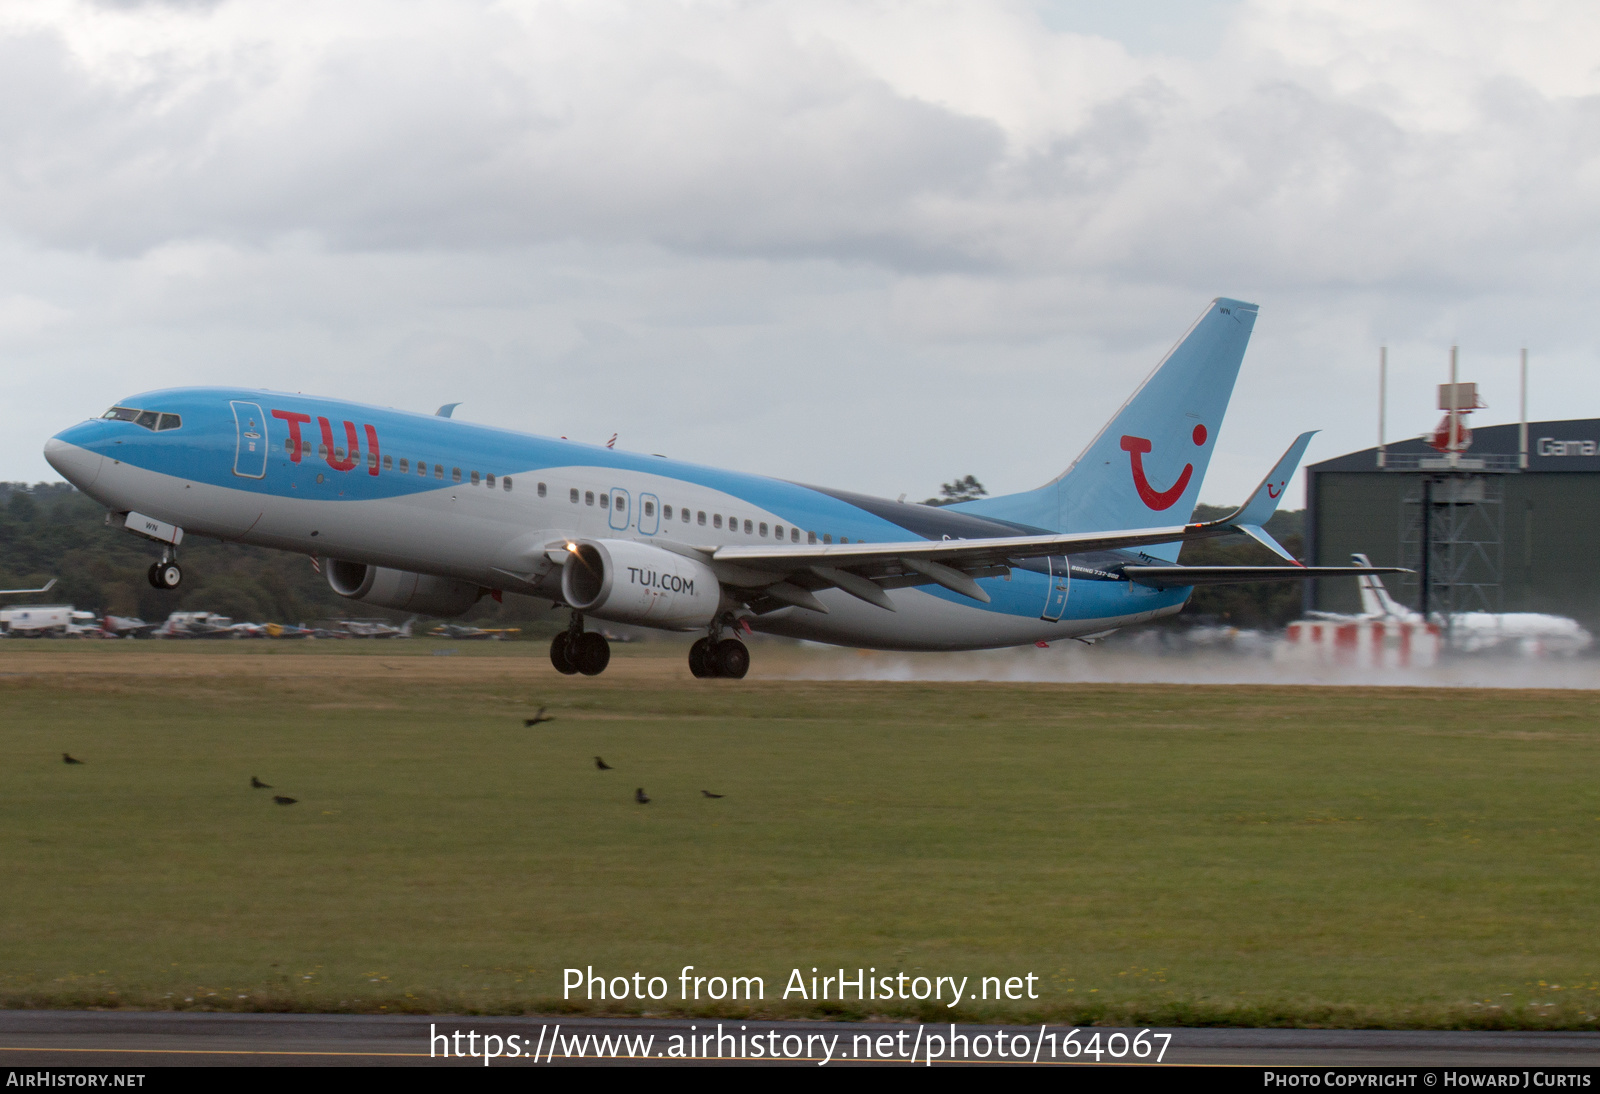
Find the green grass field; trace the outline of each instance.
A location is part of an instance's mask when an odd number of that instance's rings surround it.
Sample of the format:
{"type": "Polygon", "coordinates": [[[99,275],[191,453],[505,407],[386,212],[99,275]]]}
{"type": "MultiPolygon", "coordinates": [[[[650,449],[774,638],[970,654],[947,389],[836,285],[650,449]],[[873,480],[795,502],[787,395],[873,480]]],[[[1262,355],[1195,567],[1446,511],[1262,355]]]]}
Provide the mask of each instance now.
{"type": "Polygon", "coordinates": [[[605,677],[557,678],[534,643],[445,647],[413,643],[3,643],[0,656],[0,1005],[304,1010],[902,1015],[1054,1021],[1600,1028],[1600,695],[1578,692],[690,680],[675,646],[621,647],[605,677]],[[791,968],[966,976],[1037,974],[1040,999],[963,1005],[820,1003],[779,999],[791,968]],[[674,998],[646,1005],[561,1000],[561,969],[592,966],[602,974],[670,977],[674,998]],[[674,997],[683,964],[703,975],[764,975],[764,1004],[683,1004],[674,997]],[[300,801],[283,807],[247,785],[254,774],[300,801]],[[557,719],[529,730],[521,719],[543,704],[557,719]]]}

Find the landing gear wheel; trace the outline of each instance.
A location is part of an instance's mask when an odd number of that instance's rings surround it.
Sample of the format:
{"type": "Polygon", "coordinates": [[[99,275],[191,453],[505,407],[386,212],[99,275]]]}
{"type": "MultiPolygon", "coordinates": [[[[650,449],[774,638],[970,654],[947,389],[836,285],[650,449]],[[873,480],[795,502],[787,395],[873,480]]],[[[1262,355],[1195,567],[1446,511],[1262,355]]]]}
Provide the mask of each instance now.
{"type": "Polygon", "coordinates": [[[173,589],[179,586],[182,580],[182,569],[176,562],[159,562],[152,565],[147,574],[150,583],[155,589],[168,590],[173,589]]]}
{"type": "Polygon", "coordinates": [[[565,675],[573,675],[579,671],[570,656],[570,641],[571,637],[568,633],[564,632],[554,637],[550,649],[550,659],[557,671],[565,675]]]}
{"type": "Polygon", "coordinates": [[[609,644],[603,635],[596,632],[585,632],[577,637],[571,648],[571,660],[579,672],[591,676],[596,676],[603,672],[609,663],[610,655],[609,644]]]}
{"type": "Polygon", "coordinates": [[[716,644],[711,653],[710,661],[715,666],[715,675],[731,679],[740,679],[745,676],[750,665],[750,656],[747,647],[737,639],[724,639],[716,644]]]}
{"type": "Polygon", "coordinates": [[[711,678],[714,674],[711,656],[713,644],[711,638],[702,638],[691,645],[688,656],[688,663],[692,675],[697,678],[711,678]]]}

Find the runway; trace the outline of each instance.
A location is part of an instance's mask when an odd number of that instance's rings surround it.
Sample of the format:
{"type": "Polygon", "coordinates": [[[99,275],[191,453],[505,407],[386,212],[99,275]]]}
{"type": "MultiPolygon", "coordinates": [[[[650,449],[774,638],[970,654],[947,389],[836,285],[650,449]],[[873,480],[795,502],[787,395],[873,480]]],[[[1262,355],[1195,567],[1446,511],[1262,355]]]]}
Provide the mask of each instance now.
{"type": "Polygon", "coordinates": [[[260,1014],[169,1012],[0,1011],[0,1065],[10,1068],[85,1067],[129,1069],[188,1066],[485,1066],[483,1048],[494,1046],[490,1067],[731,1062],[814,1066],[958,1063],[1070,1066],[1097,1063],[1282,1067],[1591,1067],[1600,1061],[1600,1033],[1251,1029],[1120,1029],[1043,1027],[895,1023],[769,1022],[687,1019],[260,1014]]]}

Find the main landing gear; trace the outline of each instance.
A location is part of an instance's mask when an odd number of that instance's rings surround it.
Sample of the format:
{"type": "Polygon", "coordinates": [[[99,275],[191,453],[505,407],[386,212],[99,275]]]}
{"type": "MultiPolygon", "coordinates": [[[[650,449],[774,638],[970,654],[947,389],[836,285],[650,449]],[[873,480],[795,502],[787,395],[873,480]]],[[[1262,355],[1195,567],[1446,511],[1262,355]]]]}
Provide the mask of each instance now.
{"type": "Polygon", "coordinates": [[[551,642],[550,656],[553,666],[566,676],[580,673],[590,676],[600,675],[609,663],[610,655],[609,644],[602,634],[583,631],[583,618],[580,612],[573,611],[568,631],[557,635],[551,642]]]}
{"type": "Polygon", "coordinates": [[[718,678],[741,679],[746,675],[750,665],[749,649],[740,641],[732,638],[719,640],[720,628],[719,624],[710,635],[697,641],[691,646],[688,657],[690,672],[697,678],[718,678]]]}
{"type": "Polygon", "coordinates": [[[147,572],[147,578],[152,587],[161,590],[171,590],[177,588],[182,581],[183,573],[175,557],[175,553],[170,548],[163,552],[162,560],[153,564],[147,572]]]}

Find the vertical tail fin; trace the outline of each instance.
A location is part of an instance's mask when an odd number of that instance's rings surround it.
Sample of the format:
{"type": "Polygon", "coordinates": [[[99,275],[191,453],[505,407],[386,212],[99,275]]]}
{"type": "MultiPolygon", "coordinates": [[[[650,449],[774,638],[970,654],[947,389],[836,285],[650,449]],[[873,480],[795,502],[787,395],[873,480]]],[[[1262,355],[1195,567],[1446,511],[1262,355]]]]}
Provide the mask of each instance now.
{"type": "MultiPolygon", "coordinates": [[[[1256,305],[1219,297],[1206,310],[1065,473],[1034,491],[958,504],[956,509],[1056,531],[1079,532],[1145,527],[1188,520],[1195,505],[1257,314],[1256,305]]],[[[1176,559],[1178,544],[1148,549],[1154,555],[1176,559]]]]}
{"type": "MultiPolygon", "coordinates": [[[[1362,614],[1379,618],[1403,619],[1412,617],[1415,613],[1394,601],[1377,575],[1366,574],[1359,577],[1362,614]]],[[[1355,564],[1369,568],[1372,564],[1367,555],[1360,553],[1353,553],[1351,557],[1355,564]]]]}

